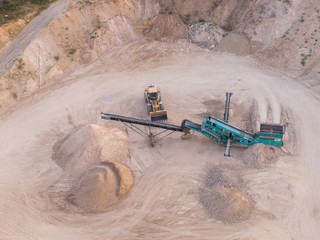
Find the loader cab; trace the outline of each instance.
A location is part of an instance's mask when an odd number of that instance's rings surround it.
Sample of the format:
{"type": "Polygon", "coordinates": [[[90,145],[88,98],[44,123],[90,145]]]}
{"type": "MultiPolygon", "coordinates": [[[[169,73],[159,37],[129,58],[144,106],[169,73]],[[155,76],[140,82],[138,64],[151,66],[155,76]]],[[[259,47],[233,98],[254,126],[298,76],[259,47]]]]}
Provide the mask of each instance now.
{"type": "Polygon", "coordinates": [[[158,96],[158,93],[156,92],[151,92],[153,93],[149,93],[148,96],[150,100],[157,100],[158,96]]]}
{"type": "Polygon", "coordinates": [[[158,100],[159,95],[159,91],[157,87],[154,85],[149,85],[148,88],[147,92],[147,96],[149,100],[158,100]]]}

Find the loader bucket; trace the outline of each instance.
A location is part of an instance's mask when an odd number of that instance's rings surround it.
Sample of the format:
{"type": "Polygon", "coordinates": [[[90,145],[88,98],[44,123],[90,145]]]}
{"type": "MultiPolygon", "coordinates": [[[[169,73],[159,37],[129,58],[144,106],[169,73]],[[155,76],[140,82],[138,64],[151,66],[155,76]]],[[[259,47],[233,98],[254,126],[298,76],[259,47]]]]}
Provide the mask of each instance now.
{"type": "Polygon", "coordinates": [[[167,111],[163,110],[159,110],[161,111],[150,112],[151,121],[156,122],[160,122],[167,121],[168,117],[167,116],[167,111]]]}

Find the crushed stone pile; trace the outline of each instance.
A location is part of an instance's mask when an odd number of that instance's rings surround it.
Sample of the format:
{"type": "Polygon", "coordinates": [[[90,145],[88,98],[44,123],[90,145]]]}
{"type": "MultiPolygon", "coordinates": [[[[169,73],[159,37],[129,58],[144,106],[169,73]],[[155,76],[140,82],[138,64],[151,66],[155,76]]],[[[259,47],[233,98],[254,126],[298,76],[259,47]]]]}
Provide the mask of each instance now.
{"type": "Polygon", "coordinates": [[[188,31],[188,35],[187,37],[190,42],[196,44],[200,47],[209,49],[211,50],[215,48],[222,40],[226,35],[226,32],[221,28],[217,25],[211,22],[199,22],[189,26],[188,31]]]}
{"type": "Polygon", "coordinates": [[[65,193],[66,199],[72,199],[71,203],[77,207],[83,212],[99,212],[107,210],[107,208],[115,204],[127,196],[131,189],[134,182],[134,177],[132,172],[122,161],[128,157],[129,153],[127,135],[120,130],[116,128],[99,126],[91,124],[79,128],[70,133],[58,140],[53,147],[52,159],[65,171],[65,173],[73,179],[73,186],[65,193]]]}
{"type": "Polygon", "coordinates": [[[207,212],[210,217],[225,223],[236,223],[247,219],[251,216],[253,209],[253,200],[245,190],[245,185],[238,172],[234,170],[223,167],[214,166],[210,167],[206,174],[200,187],[199,194],[199,199],[204,208],[207,212]]]}

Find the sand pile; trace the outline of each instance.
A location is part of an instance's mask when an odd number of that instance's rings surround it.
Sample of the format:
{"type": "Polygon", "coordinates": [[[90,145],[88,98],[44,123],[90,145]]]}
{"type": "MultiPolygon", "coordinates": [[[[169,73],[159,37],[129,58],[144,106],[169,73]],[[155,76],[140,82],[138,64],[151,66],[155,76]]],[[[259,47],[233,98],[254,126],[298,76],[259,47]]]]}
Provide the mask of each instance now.
{"type": "Polygon", "coordinates": [[[106,127],[90,124],[77,129],[58,140],[53,147],[52,159],[61,167],[74,177],[79,177],[90,167],[101,162],[110,162],[121,161],[127,157],[129,153],[128,146],[128,140],[126,134],[116,128],[106,127]]]}
{"type": "Polygon", "coordinates": [[[280,152],[280,150],[276,148],[268,146],[261,144],[257,144],[248,148],[243,151],[242,158],[245,164],[251,167],[256,168],[262,168],[268,166],[273,163],[274,163],[278,160],[280,152]]]}
{"type": "Polygon", "coordinates": [[[224,52],[228,52],[237,55],[249,55],[250,53],[250,42],[244,35],[235,33],[231,33],[222,39],[217,48],[217,50],[224,52]]]}
{"type": "Polygon", "coordinates": [[[64,169],[66,173],[74,179],[74,183],[67,195],[72,197],[72,203],[85,212],[98,212],[103,211],[123,198],[129,193],[134,182],[134,178],[130,169],[121,162],[128,157],[129,152],[128,147],[128,140],[126,135],[118,129],[110,127],[104,127],[96,125],[86,125],[76,130],[57,141],[53,148],[52,158],[58,165],[64,169]]]}
{"type": "Polygon", "coordinates": [[[235,223],[244,220],[248,219],[251,215],[253,210],[253,201],[246,191],[243,189],[245,188],[244,183],[237,171],[222,167],[212,166],[208,171],[204,178],[202,186],[200,188],[199,197],[202,204],[207,211],[208,215],[213,218],[221,221],[225,223],[235,223]]]}

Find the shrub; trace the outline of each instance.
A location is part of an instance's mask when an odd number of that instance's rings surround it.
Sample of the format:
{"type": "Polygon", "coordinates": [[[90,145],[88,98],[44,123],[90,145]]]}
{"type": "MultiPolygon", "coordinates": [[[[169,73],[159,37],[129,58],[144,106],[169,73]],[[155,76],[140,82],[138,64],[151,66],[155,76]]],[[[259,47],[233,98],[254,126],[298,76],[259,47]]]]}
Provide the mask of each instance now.
{"type": "Polygon", "coordinates": [[[305,20],[303,15],[302,15],[299,20],[302,24],[305,20]]]}
{"type": "Polygon", "coordinates": [[[66,51],[68,55],[74,55],[75,54],[77,50],[74,48],[70,48],[72,49],[67,49],[66,51]]]}

